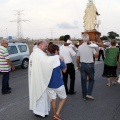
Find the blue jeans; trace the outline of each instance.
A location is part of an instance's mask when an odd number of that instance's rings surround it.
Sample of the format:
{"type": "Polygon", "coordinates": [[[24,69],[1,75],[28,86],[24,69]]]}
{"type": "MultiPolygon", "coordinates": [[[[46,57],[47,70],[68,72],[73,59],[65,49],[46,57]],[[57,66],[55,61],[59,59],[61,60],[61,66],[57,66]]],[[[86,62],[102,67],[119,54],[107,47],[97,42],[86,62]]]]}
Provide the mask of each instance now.
{"type": "Polygon", "coordinates": [[[81,78],[82,92],[83,97],[86,97],[86,95],[91,95],[92,93],[94,82],[94,72],[95,74],[94,67],[94,63],[85,63],[81,62],[80,67],[81,65],[80,70],[81,74],[81,78]],[[87,87],[87,75],[89,78],[88,82],[89,82],[87,87]]]}
{"type": "Polygon", "coordinates": [[[3,72],[2,83],[2,92],[4,92],[8,91],[9,85],[9,72],[3,72]]]}

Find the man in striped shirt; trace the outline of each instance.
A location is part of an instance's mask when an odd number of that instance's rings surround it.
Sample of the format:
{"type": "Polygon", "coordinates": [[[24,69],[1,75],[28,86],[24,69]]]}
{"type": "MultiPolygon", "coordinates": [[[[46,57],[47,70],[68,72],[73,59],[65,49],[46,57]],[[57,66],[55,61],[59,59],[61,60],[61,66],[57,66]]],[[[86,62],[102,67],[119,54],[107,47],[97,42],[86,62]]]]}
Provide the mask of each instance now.
{"type": "Polygon", "coordinates": [[[7,40],[3,40],[1,41],[0,52],[0,72],[4,73],[3,74],[2,79],[2,91],[1,89],[2,93],[3,94],[7,94],[11,93],[11,88],[9,86],[9,73],[11,69],[14,70],[15,69],[12,63],[9,58],[9,54],[7,49],[8,43],[8,41],[7,40]]]}

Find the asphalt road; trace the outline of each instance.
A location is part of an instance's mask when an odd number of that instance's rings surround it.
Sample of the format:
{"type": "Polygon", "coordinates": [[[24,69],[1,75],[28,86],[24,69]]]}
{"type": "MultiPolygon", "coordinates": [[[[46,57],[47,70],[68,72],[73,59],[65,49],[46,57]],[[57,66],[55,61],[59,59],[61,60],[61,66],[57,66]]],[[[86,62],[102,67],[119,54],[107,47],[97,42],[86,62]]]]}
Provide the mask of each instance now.
{"type": "MultiPolygon", "coordinates": [[[[75,86],[76,94],[74,95],[68,95],[67,101],[61,113],[62,117],[63,115],[64,120],[120,120],[120,85],[118,84],[114,86],[108,87],[106,85],[106,79],[101,76],[102,74],[103,66],[103,62],[98,62],[97,60],[95,67],[95,83],[93,93],[94,98],[95,96],[95,100],[91,101],[92,100],[83,101],[82,98],[81,89],[80,74],[77,70],[76,73],[76,82],[75,86]]],[[[52,115],[53,117],[52,110],[47,118],[39,118],[35,117],[33,113],[29,109],[28,90],[28,69],[24,70],[20,68],[16,68],[16,70],[15,71],[10,73],[10,85],[12,88],[12,92],[11,94],[3,95],[0,94],[0,120],[53,120],[52,115]]],[[[0,88],[1,86],[1,80],[2,74],[0,74],[0,88]]]]}

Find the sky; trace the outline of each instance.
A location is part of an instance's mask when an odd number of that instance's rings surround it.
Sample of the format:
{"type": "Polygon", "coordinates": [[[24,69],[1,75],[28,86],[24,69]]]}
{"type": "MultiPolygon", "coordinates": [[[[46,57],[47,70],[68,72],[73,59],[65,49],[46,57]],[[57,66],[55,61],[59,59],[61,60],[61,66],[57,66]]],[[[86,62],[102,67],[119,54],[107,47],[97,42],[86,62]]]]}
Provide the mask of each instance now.
{"type": "MultiPolygon", "coordinates": [[[[22,21],[21,23],[22,29],[22,33],[24,38],[39,39],[43,39],[50,38],[55,39],[53,38],[58,38],[63,35],[69,34],[72,38],[81,38],[81,32],[84,32],[83,21],[83,17],[85,13],[86,6],[88,2],[88,0],[0,0],[0,36],[6,37],[9,36],[16,36],[17,34],[17,25],[19,25],[15,22],[9,22],[17,20],[16,10],[23,10],[21,13],[21,20],[29,20],[27,21],[22,21]]],[[[106,35],[107,35],[108,32],[113,31],[119,34],[120,35],[120,7],[120,0],[93,0],[98,12],[100,14],[99,21],[100,19],[101,23],[99,26],[99,32],[101,32],[101,36],[106,35]]]]}

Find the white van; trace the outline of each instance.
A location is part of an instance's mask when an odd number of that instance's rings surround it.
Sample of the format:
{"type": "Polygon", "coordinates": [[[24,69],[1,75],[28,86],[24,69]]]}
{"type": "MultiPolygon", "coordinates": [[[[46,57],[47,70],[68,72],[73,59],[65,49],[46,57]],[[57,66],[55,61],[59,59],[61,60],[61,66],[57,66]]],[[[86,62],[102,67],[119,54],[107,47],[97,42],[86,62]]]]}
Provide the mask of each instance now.
{"type": "Polygon", "coordinates": [[[29,50],[28,45],[25,43],[20,43],[15,42],[11,43],[8,43],[8,47],[7,48],[9,53],[10,59],[14,66],[20,66],[24,69],[28,68],[29,58],[30,53],[29,50]]]}

